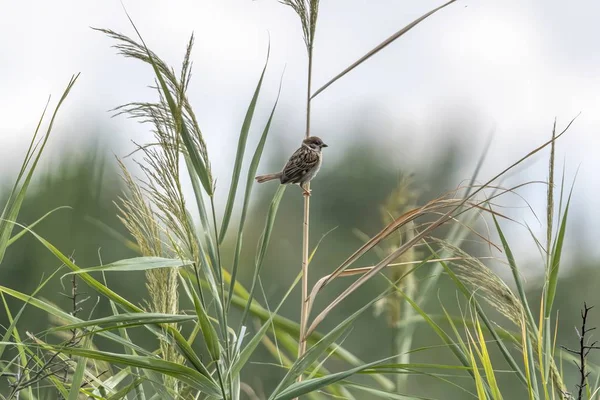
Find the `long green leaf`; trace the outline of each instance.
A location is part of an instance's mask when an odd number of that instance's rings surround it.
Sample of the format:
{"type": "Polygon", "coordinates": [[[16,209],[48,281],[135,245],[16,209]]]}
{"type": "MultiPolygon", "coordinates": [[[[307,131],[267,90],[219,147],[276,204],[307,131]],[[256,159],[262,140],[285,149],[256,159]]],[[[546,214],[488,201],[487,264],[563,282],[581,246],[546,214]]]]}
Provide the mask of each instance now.
{"type": "Polygon", "coordinates": [[[369,309],[379,297],[371,301],[339,324],[332,330],[328,333],[318,342],[313,346],[309,348],[303,356],[296,360],[286,375],[278,385],[270,397],[270,400],[278,399],[280,395],[288,390],[290,385],[301,375],[307,371],[323,354],[327,353],[327,349],[340,337],[365,310],[369,309]]]}
{"type": "Polygon", "coordinates": [[[266,59],[261,75],[246,113],[239,136],[237,150],[228,197],[218,239],[220,244],[224,240],[231,217],[232,213],[244,156],[247,140],[253,117],[269,59],[270,49],[270,44],[269,46],[266,59]]]}
{"type": "Polygon", "coordinates": [[[189,290],[193,297],[193,301],[199,325],[210,355],[213,361],[218,361],[220,358],[220,349],[218,335],[214,327],[211,322],[207,313],[196,293],[192,285],[189,285],[189,290]]]}
{"type": "Polygon", "coordinates": [[[294,281],[282,299],[277,307],[255,335],[252,338],[240,353],[239,357],[232,366],[232,375],[235,376],[239,374],[244,366],[248,361],[270,327],[273,320],[279,314],[277,314],[280,308],[288,297],[289,295],[301,279],[301,274],[299,274],[294,281]]]}
{"type": "Polygon", "coordinates": [[[377,362],[367,364],[344,371],[317,378],[308,379],[300,382],[293,383],[278,394],[275,397],[271,396],[272,400],[289,400],[305,394],[317,391],[327,386],[347,378],[381,362],[382,361],[375,361],[377,362]]]}
{"type": "Polygon", "coordinates": [[[144,380],[143,378],[136,378],[127,386],[121,389],[106,399],[109,400],[120,400],[126,398],[126,397],[131,391],[135,390],[136,392],[136,396],[139,396],[139,393],[138,388],[142,386],[143,385],[141,385],[144,380]]]}
{"type": "MultiPolygon", "coordinates": [[[[68,206],[60,206],[48,212],[28,226],[31,230],[32,229],[37,225],[48,217],[55,212],[62,209],[72,209],[72,207],[68,206]]],[[[25,230],[21,230],[20,232],[14,235],[9,239],[7,243],[7,248],[28,232],[25,230]]]]}
{"type": "Polygon", "coordinates": [[[94,272],[121,272],[144,271],[161,268],[174,268],[183,267],[192,264],[192,262],[188,260],[173,259],[158,257],[137,257],[133,258],[120,260],[109,264],[82,269],[65,274],[64,276],[76,274],[84,274],[94,272]]]}
{"type": "MultiPolygon", "coordinates": [[[[86,369],[87,359],[83,356],[78,356],[77,364],[73,375],[71,379],[71,388],[67,400],[78,400],[80,391],[83,381],[84,375],[86,369]]],[[[85,349],[89,346],[90,342],[89,338],[84,339],[82,348],[85,349]]]]}
{"type": "Polygon", "coordinates": [[[262,239],[258,250],[252,284],[249,295],[240,324],[240,328],[245,325],[249,310],[250,307],[253,301],[254,293],[260,272],[262,268],[262,263],[268,247],[270,240],[279,205],[285,191],[286,187],[285,185],[280,185],[273,198],[269,209],[264,229],[262,235],[262,239]]]}
{"type": "MultiPolygon", "coordinates": [[[[231,276],[227,308],[229,310],[234,289],[242,246],[245,222],[255,177],[258,167],[268,135],[273,117],[278,103],[281,90],[282,81],[281,80],[276,100],[268,120],[256,149],[249,168],[247,176],[245,193],[241,216],[238,231],[231,276]]],[[[223,235],[223,230],[221,232],[223,235]]]]}
{"type": "Polygon", "coordinates": [[[113,353],[96,350],[70,347],[55,347],[55,350],[68,354],[90,358],[91,359],[105,361],[111,363],[120,364],[152,370],[162,374],[174,377],[182,382],[217,398],[221,398],[221,391],[215,383],[199,372],[186,366],[151,356],[137,356],[113,353]]]}
{"type": "Polygon", "coordinates": [[[550,318],[554,299],[558,282],[558,277],[563,245],[566,229],[569,208],[573,189],[572,188],[566,203],[564,213],[561,220],[557,237],[553,245],[548,282],[548,286],[545,304],[545,318],[550,318]]]}
{"type": "Polygon", "coordinates": [[[536,327],[536,324],[530,309],[519,270],[516,263],[514,256],[506,238],[494,213],[491,213],[499,236],[503,246],[504,252],[505,250],[507,260],[510,266],[520,299],[527,314],[528,322],[532,327],[536,327]]]}
{"type": "Polygon", "coordinates": [[[490,320],[484,312],[479,303],[473,296],[473,294],[466,286],[456,275],[452,270],[444,261],[439,264],[441,265],[457,287],[463,294],[474,306],[478,315],[484,323],[489,332],[491,333],[495,341],[503,356],[522,383],[526,385],[527,383],[525,375],[516,362],[496,330],[496,326],[490,320]]]}
{"type": "MultiPolygon", "coordinates": [[[[79,74],[72,76],[54,111],[45,134],[38,148],[34,160],[18,193],[14,199],[11,203],[7,213],[8,202],[2,214],[0,220],[0,264],[2,261],[10,238],[13,230],[14,226],[11,222],[16,220],[30,183],[35,169],[36,168],[49,137],[59,110],[69,94],[79,75],[79,74]]],[[[24,163],[12,193],[11,192],[11,199],[18,185],[18,181],[25,172],[28,161],[26,156],[26,160],[24,163]]],[[[36,135],[41,123],[41,118],[36,131],[36,135]]],[[[30,157],[34,157],[33,152],[30,157]]]]}
{"type": "Polygon", "coordinates": [[[128,324],[135,321],[138,325],[168,323],[178,323],[190,321],[197,319],[194,315],[186,315],[155,313],[124,313],[96,319],[84,321],[77,323],[57,327],[49,330],[49,332],[67,330],[80,329],[95,326],[99,326],[116,328],[120,326],[120,324],[128,324]]]}

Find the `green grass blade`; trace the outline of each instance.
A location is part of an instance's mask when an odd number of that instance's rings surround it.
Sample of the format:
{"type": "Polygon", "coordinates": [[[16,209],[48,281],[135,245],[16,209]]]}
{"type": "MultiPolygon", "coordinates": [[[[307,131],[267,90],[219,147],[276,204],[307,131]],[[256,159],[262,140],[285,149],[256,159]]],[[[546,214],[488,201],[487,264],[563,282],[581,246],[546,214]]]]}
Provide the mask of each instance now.
{"type": "Polygon", "coordinates": [[[270,397],[269,400],[279,399],[281,394],[288,391],[295,380],[301,375],[305,373],[322,355],[327,353],[330,347],[351,325],[363,312],[371,307],[381,296],[378,296],[369,302],[364,306],[339,324],[314,345],[309,348],[303,356],[296,360],[285,376],[278,385],[270,397]]]}
{"type": "Polygon", "coordinates": [[[232,375],[235,376],[239,374],[244,366],[248,361],[258,346],[271,325],[274,318],[278,316],[278,311],[302,277],[300,273],[294,281],[274,311],[264,323],[257,333],[252,338],[240,353],[239,357],[233,365],[232,370],[232,375]]]}
{"type": "MultiPolygon", "coordinates": [[[[144,388],[142,384],[135,386],[136,398],[139,400],[146,400],[144,388]]],[[[131,342],[128,334],[127,329],[123,328],[118,329],[120,337],[129,342],[131,342]]],[[[109,301],[113,315],[119,315],[118,309],[113,301],[109,301]]],[[[135,351],[128,346],[124,346],[124,349],[127,354],[133,355],[137,355],[135,351]]],[[[139,376],[140,374],[139,369],[134,367],[132,371],[135,376],[139,376]]]]}
{"type": "MultiPolygon", "coordinates": [[[[215,246],[209,232],[210,232],[210,223],[209,223],[201,187],[201,183],[198,177],[193,172],[193,165],[190,158],[186,154],[185,159],[188,171],[194,192],[202,229],[201,233],[204,239],[212,265],[216,267],[218,265],[215,246]]],[[[202,243],[203,242],[199,241],[200,250],[203,254],[202,243]]]]}
{"type": "Polygon", "coordinates": [[[192,315],[184,315],[155,313],[124,313],[91,320],[88,320],[77,323],[51,328],[48,332],[62,331],[65,330],[81,329],[96,326],[104,326],[104,329],[116,329],[122,324],[126,324],[130,326],[139,326],[149,324],[172,323],[179,323],[196,320],[196,317],[192,315]],[[137,324],[130,325],[133,321],[137,324]]]}
{"type": "MultiPolygon", "coordinates": [[[[0,264],[2,261],[10,238],[14,227],[11,221],[16,221],[18,215],[33,175],[47,142],[53,127],[59,110],[66,99],[77,79],[79,74],[72,77],[61,97],[54,111],[45,134],[40,144],[32,164],[20,189],[7,211],[2,213],[2,219],[0,219],[0,264]]],[[[20,176],[25,173],[25,167],[28,161],[24,162],[20,176]]],[[[15,183],[14,193],[17,185],[15,183]]],[[[33,152],[30,157],[34,157],[33,152]]]]}
{"type": "Polygon", "coordinates": [[[558,277],[561,258],[569,210],[573,187],[567,200],[557,236],[553,246],[548,282],[548,287],[545,304],[545,318],[550,318],[554,299],[558,282],[558,277]]]}
{"type": "Polygon", "coordinates": [[[201,328],[201,331],[205,341],[206,346],[213,361],[218,361],[220,358],[220,349],[217,331],[212,324],[206,311],[192,285],[189,285],[189,290],[192,296],[198,322],[201,328]]]}
{"type": "MultiPolygon", "coordinates": [[[[84,375],[86,369],[87,359],[83,356],[78,356],[77,364],[73,375],[71,379],[71,388],[67,400],[78,400],[80,391],[83,381],[84,375]]],[[[82,348],[85,349],[89,346],[89,338],[84,339],[82,348]]]]}
{"type": "Polygon", "coordinates": [[[274,397],[272,395],[269,399],[278,400],[290,400],[302,395],[320,390],[325,387],[347,378],[375,365],[382,362],[382,360],[367,364],[344,371],[317,378],[308,379],[303,381],[294,383],[287,387],[274,397]]]}
{"type": "Polygon", "coordinates": [[[121,272],[144,271],[161,268],[177,268],[186,266],[192,264],[192,261],[187,260],[173,259],[158,257],[136,257],[134,258],[120,260],[113,263],[82,269],[65,274],[64,276],[76,274],[85,274],[93,272],[121,272]]]}
{"type": "Polygon", "coordinates": [[[529,306],[521,276],[515,260],[514,256],[505,236],[495,215],[491,213],[497,232],[499,236],[509,264],[516,284],[519,297],[526,312],[529,324],[535,328],[536,324],[529,306]]]}
{"type": "Polygon", "coordinates": [[[136,390],[136,398],[140,399],[138,388],[142,386],[143,378],[136,378],[127,386],[119,390],[111,396],[106,399],[109,400],[120,400],[126,398],[129,393],[136,390]]]}
{"type": "Polygon", "coordinates": [[[473,295],[460,279],[456,275],[452,270],[445,262],[441,262],[441,264],[444,269],[453,282],[461,292],[471,303],[475,308],[478,316],[479,316],[490,333],[503,356],[511,368],[516,374],[520,381],[525,385],[527,385],[527,380],[525,375],[511,354],[498,333],[494,324],[487,316],[484,312],[479,303],[473,296],[473,295]]]}
{"type": "MultiPolygon", "coordinates": [[[[243,235],[247,212],[254,182],[254,178],[256,174],[268,135],[273,117],[278,103],[281,90],[281,81],[275,103],[256,149],[248,170],[243,206],[239,225],[232,269],[227,308],[229,310],[231,303],[231,299],[235,285],[240,256],[242,247],[243,235]]],[[[221,232],[223,236],[223,229],[221,232]]]]}
{"type": "MultiPolygon", "coordinates": [[[[72,207],[68,206],[60,206],[48,212],[28,226],[31,230],[33,228],[52,214],[57,211],[63,209],[72,209],[72,207]]],[[[9,247],[11,245],[28,232],[25,230],[21,230],[21,231],[10,238],[7,243],[6,247],[9,247]]]]}
{"type": "Polygon", "coordinates": [[[104,361],[113,364],[119,364],[146,369],[158,372],[165,375],[171,376],[190,386],[207,394],[220,398],[221,392],[216,383],[196,370],[180,364],[164,360],[156,357],[148,356],[137,356],[114,353],[96,350],[70,347],[55,347],[55,350],[68,354],[85,357],[96,360],[104,361]]]}
{"type": "Polygon", "coordinates": [[[254,293],[263,262],[264,256],[270,241],[271,236],[279,205],[285,191],[286,187],[285,185],[280,185],[277,190],[272,200],[268,213],[264,229],[262,235],[262,239],[257,254],[252,284],[243,314],[240,325],[240,328],[245,325],[249,310],[250,307],[253,301],[254,293]]]}
{"type": "Polygon", "coordinates": [[[218,240],[221,244],[225,237],[226,233],[231,217],[235,200],[240,175],[246,146],[248,136],[261,88],[268,63],[270,50],[270,44],[269,46],[266,59],[261,75],[246,113],[239,136],[237,150],[229,192],[226,204],[220,231],[218,240]]]}

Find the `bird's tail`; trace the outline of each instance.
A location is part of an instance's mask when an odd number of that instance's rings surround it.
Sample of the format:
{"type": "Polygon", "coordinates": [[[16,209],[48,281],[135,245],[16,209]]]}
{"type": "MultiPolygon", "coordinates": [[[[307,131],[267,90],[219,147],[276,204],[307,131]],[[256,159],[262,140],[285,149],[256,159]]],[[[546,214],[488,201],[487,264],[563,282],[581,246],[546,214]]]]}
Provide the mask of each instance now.
{"type": "Polygon", "coordinates": [[[261,175],[256,176],[255,179],[258,183],[263,183],[272,180],[276,179],[280,179],[281,175],[281,172],[277,173],[261,175]]]}

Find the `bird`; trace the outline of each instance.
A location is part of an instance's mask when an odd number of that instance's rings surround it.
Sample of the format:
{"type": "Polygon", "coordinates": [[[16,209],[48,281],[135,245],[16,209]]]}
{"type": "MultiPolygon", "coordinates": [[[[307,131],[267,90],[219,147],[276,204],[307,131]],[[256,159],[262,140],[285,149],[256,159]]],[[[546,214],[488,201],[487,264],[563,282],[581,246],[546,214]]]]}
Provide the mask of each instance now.
{"type": "Polygon", "coordinates": [[[256,176],[255,178],[258,183],[262,183],[273,180],[279,179],[281,184],[298,184],[303,190],[303,195],[310,196],[310,190],[306,188],[306,184],[314,178],[320,169],[322,162],[322,149],[329,146],[318,137],[314,136],[310,136],[303,140],[301,146],[293,154],[280,172],[256,176]]]}

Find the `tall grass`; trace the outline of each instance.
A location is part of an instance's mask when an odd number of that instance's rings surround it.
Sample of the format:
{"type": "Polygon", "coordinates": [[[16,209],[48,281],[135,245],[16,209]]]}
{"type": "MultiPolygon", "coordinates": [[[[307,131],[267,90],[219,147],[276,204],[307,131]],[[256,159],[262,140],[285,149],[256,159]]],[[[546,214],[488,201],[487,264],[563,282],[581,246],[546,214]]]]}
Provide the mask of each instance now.
{"type": "MultiPolygon", "coordinates": [[[[19,208],[55,118],[39,146],[33,141],[3,214],[0,227],[0,255],[24,234],[30,234],[64,265],[29,295],[0,285],[4,308],[10,320],[0,343],[0,357],[6,349],[16,350],[16,356],[0,362],[0,375],[9,380],[11,390],[3,399],[41,399],[51,392],[68,399],[240,399],[243,395],[258,397],[240,374],[251,367],[259,349],[265,348],[284,369],[284,375],[266,396],[270,400],[292,399],[297,397],[360,399],[366,398],[421,399],[421,394],[405,394],[409,374],[436,379],[461,390],[467,398],[502,399],[504,390],[497,375],[506,369],[522,384],[522,391],[529,399],[570,399],[557,358],[571,357],[555,347],[553,308],[571,197],[561,194],[557,214],[554,205],[554,145],[568,127],[479,186],[478,169],[469,184],[446,193],[420,206],[410,192],[398,190],[384,207],[384,226],[310,289],[307,268],[319,245],[309,247],[310,198],[304,198],[302,262],[297,278],[275,307],[259,303],[260,274],[286,187],[278,187],[267,213],[262,234],[258,239],[251,286],[247,290],[237,278],[253,181],[269,134],[278,99],[268,99],[273,105],[269,118],[261,123],[261,135],[245,174],[247,183],[241,201],[237,201],[249,133],[266,74],[268,58],[259,76],[241,127],[228,195],[219,224],[211,159],[200,125],[186,94],[190,84],[193,35],[188,42],[178,73],[148,47],[133,24],[135,38],[105,29],[98,30],[109,37],[120,54],[144,63],[155,72],[156,102],[133,102],[115,109],[148,125],[154,136],[152,142],[140,145],[135,154],[143,175],[138,179],[118,160],[127,190],[117,204],[119,217],[135,242],[139,257],[84,268],[31,228],[17,224],[19,208]],[[504,188],[498,183],[506,173],[546,148],[550,148],[546,246],[537,241],[546,257],[546,273],[539,315],[535,314],[526,295],[520,270],[501,226],[512,221],[498,210],[497,199],[531,182],[504,188]],[[397,343],[387,358],[363,363],[342,341],[356,320],[376,305],[386,304],[397,343]],[[112,315],[85,319],[38,296],[46,283],[63,275],[75,277],[111,305],[112,315]],[[411,363],[409,353],[417,322],[429,328],[456,359],[455,364],[411,363]],[[460,316],[428,314],[423,308],[427,299],[435,298],[435,284],[441,272],[448,276],[467,305],[460,316]],[[388,270],[387,287],[330,330],[324,330],[324,321],[361,287],[388,270]],[[474,257],[461,248],[462,241],[470,235],[502,251],[512,272],[516,292],[485,264],[486,259],[474,257]],[[103,276],[131,272],[144,272],[149,297],[143,307],[111,289],[103,276]],[[60,323],[43,332],[31,333],[18,323],[25,308],[37,308],[60,323]],[[280,316],[280,309],[301,281],[300,322],[280,316]],[[233,209],[242,207],[232,255],[225,257],[224,237],[232,229],[233,209]],[[341,292],[320,310],[318,300],[334,281],[345,285],[341,292]],[[140,346],[129,333],[138,328],[155,337],[156,347],[140,346]],[[485,310],[484,301],[507,318],[511,327],[500,327],[485,310]],[[415,272],[428,264],[434,277],[416,288],[415,272]],[[477,232],[475,220],[487,219],[499,238],[477,232]],[[375,265],[356,266],[363,255],[376,253],[379,260],[375,265]],[[182,180],[189,177],[194,190],[194,199],[183,195],[182,180]],[[4,298],[12,297],[24,303],[15,315],[4,298]],[[469,377],[468,384],[455,383],[446,373],[469,377]],[[120,352],[104,350],[106,342],[123,348],[120,352]],[[232,307],[241,311],[241,318],[235,319],[232,307]],[[23,229],[11,237],[15,224],[23,229]],[[183,301],[192,305],[190,311],[182,308],[183,301]],[[493,359],[492,346],[502,359],[493,359]],[[369,379],[355,379],[360,373],[369,379]],[[440,233],[448,225],[448,235],[440,233]],[[233,259],[231,268],[224,260],[233,259]]],[[[311,100],[428,17],[455,1],[450,1],[404,27],[314,92],[311,80],[319,1],[283,0],[299,16],[307,52],[306,136],[310,134],[311,100]]],[[[71,80],[58,109],[76,79],[71,80]]]]}

